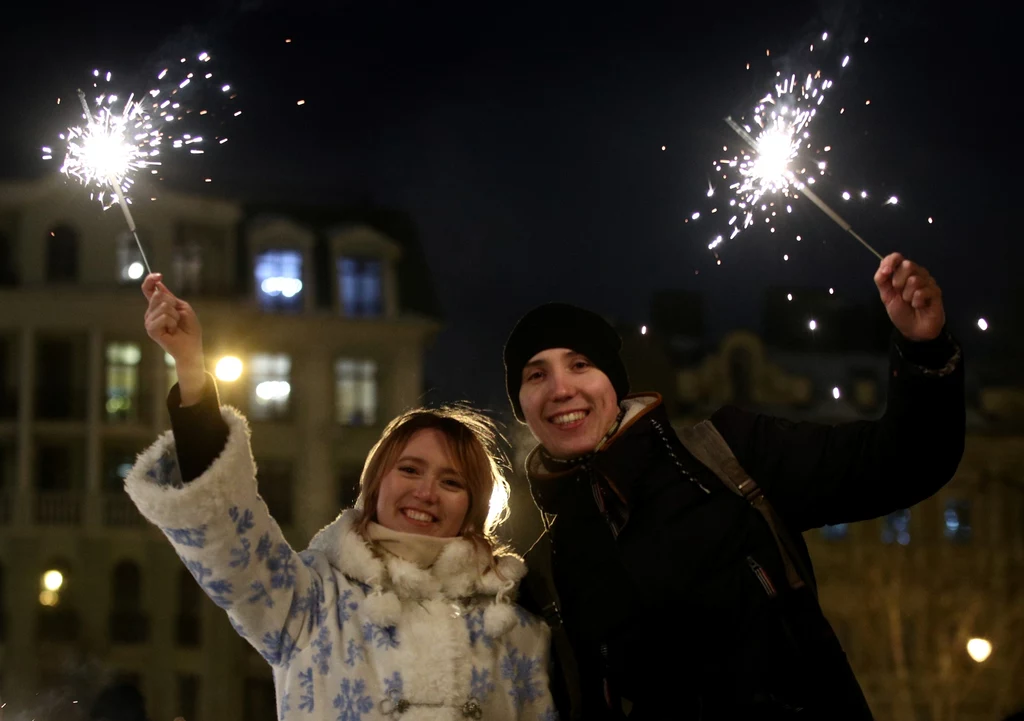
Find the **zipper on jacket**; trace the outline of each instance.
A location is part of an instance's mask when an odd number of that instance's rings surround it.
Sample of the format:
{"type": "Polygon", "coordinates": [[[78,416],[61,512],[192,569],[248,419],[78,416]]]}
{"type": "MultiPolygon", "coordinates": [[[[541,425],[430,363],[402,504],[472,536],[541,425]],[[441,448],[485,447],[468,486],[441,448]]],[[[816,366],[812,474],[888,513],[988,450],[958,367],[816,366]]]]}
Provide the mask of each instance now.
{"type": "Polygon", "coordinates": [[[777,591],[766,571],[752,556],[747,556],[746,559],[750,568],[761,584],[767,595],[772,598],[777,597],[777,591]]]}

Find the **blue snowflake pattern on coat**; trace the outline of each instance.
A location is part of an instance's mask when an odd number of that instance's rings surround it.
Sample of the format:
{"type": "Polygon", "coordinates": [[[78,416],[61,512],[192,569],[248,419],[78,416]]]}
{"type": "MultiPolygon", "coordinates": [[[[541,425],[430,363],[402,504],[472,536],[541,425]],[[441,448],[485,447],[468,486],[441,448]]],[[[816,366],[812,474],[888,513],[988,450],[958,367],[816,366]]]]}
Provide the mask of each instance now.
{"type": "Polygon", "coordinates": [[[260,562],[264,562],[269,558],[272,548],[272,543],[269,532],[265,532],[260,538],[255,551],[257,558],[260,562]]]}
{"type": "Polygon", "coordinates": [[[394,671],[391,676],[383,678],[385,694],[389,696],[394,695],[400,698],[404,692],[404,684],[400,672],[394,671]]]}
{"type": "Polygon", "coordinates": [[[471,672],[470,695],[483,705],[490,694],[494,691],[495,687],[490,673],[490,669],[479,669],[474,666],[471,672]]]}
{"type": "Polygon", "coordinates": [[[539,660],[521,655],[518,649],[512,647],[501,663],[501,670],[502,678],[511,682],[511,688],[508,692],[512,698],[517,710],[521,711],[524,705],[538,698],[542,693],[542,687],[535,678],[540,670],[539,660]]]}
{"type": "Polygon", "coordinates": [[[350,619],[352,615],[359,607],[358,603],[352,599],[353,593],[352,589],[347,589],[342,592],[336,593],[336,607],[337,625],[340,629],[350,619]]]}
{"type": "Polygon", "coordinates": [[[239,536],[240,546],[232,548],[230,552],[231,560],[229,564],[232,568],[248,569],[251,557],[250,551],[251,544],[244,534],[254,527],[254,515],[250,509],[240,510],[236,505],[229,509],[228,514],[235,526],[235,533],[239,536]]]}
{"type": "Polygon", "coordinates": [[[303,594],[294,594],[289,611],[289,620],[301,614],[306,613],[306,622],[307,630],[310,634],[327,620],[328,612],[324,605],[326,600],[322,584],[319,580],[314,580],[303,594]]]}
{"type": "Polygon", "coordinates": [[[275,551],[267,560],[266,565],[271,574],[271,588],[276,589],[289,589],[294,588],[296,581],[296,555],[287,543],[279,543],[275,551]]]}
{"type": "Polygon", "coordinates": [[[290,705],[290,692],[285,692],[282,696],[280,706],[279,718],[284,718],[287,713],[291,710],[290,705]]]}
{"type": "Polygon", "coordinates": [[[342,680],[340,687],[340,692],[333,701],[333,707],[339,711],[337,721],[362,721],[362,716],[373,709],[374,705],[370,696],[365,695],[366,685],[364,680],[359,679],[354,682],[347,678],[342,680]]]}
{"type": "Polygon", "coordinates": [[[251,604],[262,602],[268,608],[273,608],[275,604],[271,596],[262,581],[256,580],[251,583],[250,588],[252,593],[246,600],[251,604]]]}
{"type": "Polygon", "coordinates": [[[228,512],[229,516],[236,525],[235,529],[237,535],[242,536],[246,531],[251,530],[254,526],[254,517],[253,513],[249,508],[242,511],[236,506],[232,506],[228,512]]]}
{"type": "Polygon", "coordinates": [[[163,533],[169,538],[173,544],[179,546],[203,549],[206,543],[206,533],[208,526],[205,524],[195,528],[162,528],[163,533]]]}
{"type": "Polygon", "coordinates": [[[250,541],[244,537],[240,537],[240,546],[232,548],[230,552],[231,560],[228,566],[235,568],[247,569],[251,559],[250,549],[251,545],[250,541]]]}
{"type": "Polygon", "coordinates": [[[212,569],[205,566],[198,560],[189,560],[183,559],[185,566],[208,595],[220,608],[228,609],[233,603],[225,596],[233,591],[231,582],[224,580],[207,580],[213,573],[212,569]]]}
{"type": "Polygon", "coordinates": [[[175,454],[171,452],[167,452],[162,455],[146,473],[146,476],[156,481],[159,486],[172,486],[179,489],[183,486],[178,469],[175,454]]]}
{"type": "Polygon", "coordinates": [[[313,669],[310,667],[304,671],[300,671],[298,675],[299,680],[299,684],[303,692],[300,698],[299,710],[305,711],[310,714],[314,711],[315,703],[315,693],[313,687],[313,669]]]}
{"type": "Polygon", "coordinates": [[[234,617],[229,614],[228,619],[231,625],[238,635],[243,639],[248,640],[248,635],[245,629],[234,617]]]}
{"type": "Polygon", "coordinates": [[[397,628],[393,625],[384,627],[367,621],[363,626],[363,639],[365,643],[375,642],[377,649],[393,649],[399,647],[399,642],[397,638],[397,628]]]}
{"type": "Polygon", "coordinates": [[[313,657],[313,662],[317,665],[317,669],[320,675],[324,676],[328,674],[331,654],[333,649],[333,642],[330,641],[329,630],[328,626],[322,626],[316,639],[314,639],[311,645],[317,650],[313,657]]]}
{"type": "Polygon", "coordinates": [[[493,647],[493,639],[486,634],[484,628],[484,610],[481,608],[477,608],[470,611],[463,616],[469,633],[470,645],[475,647],[478,641],[482,641],[485,647],[489,649],[493,647]]]}
{"type": "Polygon", "coordinates": [[[299,650],[295,641],[286,630],[266,632],[261,641],[264,648],[260,653],[271,665],[287,667],[299,650]]]}
{"type": "Polygon", "coordinates": [[[347,654],[344,663],[350,667],[354,667],[357,661],[360,662],[366,662],[365,651],[362,646],[353,639],[349,639],[347,647],[347,654]]]}

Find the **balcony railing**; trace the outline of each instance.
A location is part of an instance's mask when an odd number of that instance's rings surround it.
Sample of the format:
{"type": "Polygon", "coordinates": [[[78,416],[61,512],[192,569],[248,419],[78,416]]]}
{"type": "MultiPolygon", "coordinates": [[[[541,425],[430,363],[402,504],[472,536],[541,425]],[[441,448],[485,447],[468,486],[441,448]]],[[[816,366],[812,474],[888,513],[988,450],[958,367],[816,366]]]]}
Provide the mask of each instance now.
{"type": "Polygon", "coordinates": [[[82,518],[83,494],[78,491],[41,491],[36,493],[35,502],[35,521],[40,524],[49,525],[80,525],[82,518]]]}
{"type": "Polygon", "coordinates": [[[103,524],[110,527],[137,528],[145,527],[146,521],[126,493],[122,492],[105,493],[103,499],[103,524]]]}

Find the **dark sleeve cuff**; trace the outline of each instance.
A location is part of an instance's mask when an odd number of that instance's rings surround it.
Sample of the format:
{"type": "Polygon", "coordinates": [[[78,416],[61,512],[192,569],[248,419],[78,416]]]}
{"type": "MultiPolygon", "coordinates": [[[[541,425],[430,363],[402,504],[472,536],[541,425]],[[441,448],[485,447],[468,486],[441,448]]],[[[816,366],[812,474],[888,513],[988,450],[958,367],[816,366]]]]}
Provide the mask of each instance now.
{"type": "Polygon", "coordinates": [[[179,384],[174,384],[168,395],[167,402],[182,481],[186,483],[198,477],[213,463],[223,450],[227,442],[229,429],[221,414],[216,382],[208,372],[199,403],[182,408],[179,384]]]}
{"type": "Polygon", "coordinates": [[[900,359],[904,362],[915,367],[926,375],[947,375],[953,371],[960,362],[961,354],[961,349],[959,344],[948,330],[944,327],[941,333],[934,339],[927,341],[910,341],[897,330],[893,330],[893,344],[900,359]]]}

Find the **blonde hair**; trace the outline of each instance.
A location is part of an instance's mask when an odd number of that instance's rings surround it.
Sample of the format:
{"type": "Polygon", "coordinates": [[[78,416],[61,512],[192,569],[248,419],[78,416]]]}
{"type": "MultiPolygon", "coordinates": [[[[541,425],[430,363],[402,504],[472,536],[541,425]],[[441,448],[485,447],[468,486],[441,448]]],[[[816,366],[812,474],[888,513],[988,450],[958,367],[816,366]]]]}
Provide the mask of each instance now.
{"type": "Polygon", "coordinates": [[[360,479],[360,493],[355,505],[363,513],[355,528],[365,536],[370,522],[376,520],[376,507],[383,478],[396,464],[400,455],[414,434],[422,430],[431,429],[439,431],[446,440],[449,453],[466,486],[469,497],[469,505],[459,534],[485,549],[492,557],[498,549],[492,532],[508,517],[509,486],[500,469],[506,463],[497,446],[499,435],[492,420],[470,408],[454,404],[435,409],[419,408],[405,412],[390,422],[368,455],[360,479]]]}

